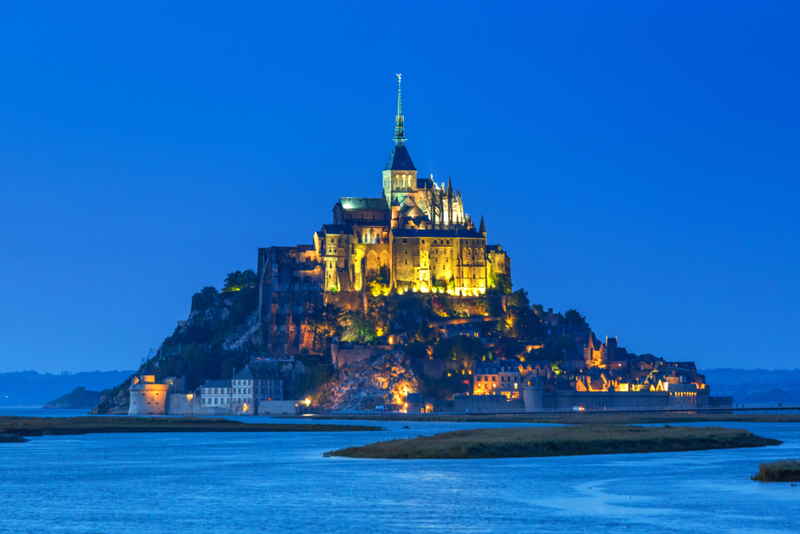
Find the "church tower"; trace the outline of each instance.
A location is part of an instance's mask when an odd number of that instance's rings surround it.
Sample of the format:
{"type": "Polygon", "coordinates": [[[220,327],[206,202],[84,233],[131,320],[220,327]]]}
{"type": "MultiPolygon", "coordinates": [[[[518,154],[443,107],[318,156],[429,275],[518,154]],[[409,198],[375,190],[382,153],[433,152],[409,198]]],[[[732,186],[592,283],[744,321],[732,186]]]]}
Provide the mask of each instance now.
{"type": "Polygon", "coordinates": [[[401,87],[401,75],[397,73],[398,79],[398,98],[394,140],[395,146],[383,171],[383,189],[384,195],[390,207],[402,203],[406,196],[417,191],[417,171],[405,146],[404,121],[402,110],[401,87]]]}

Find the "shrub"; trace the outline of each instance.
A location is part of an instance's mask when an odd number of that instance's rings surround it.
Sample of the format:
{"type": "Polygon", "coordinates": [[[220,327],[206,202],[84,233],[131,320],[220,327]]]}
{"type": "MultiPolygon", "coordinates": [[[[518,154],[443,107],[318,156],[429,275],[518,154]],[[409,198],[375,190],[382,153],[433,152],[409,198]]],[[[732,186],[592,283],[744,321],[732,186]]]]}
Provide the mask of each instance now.
{"type": "Polygon", "coordinates": [[[755,481],[768,482],[800,482],[800,460],[788,459],[759,465],[759,472],[750,478],[755,481]]]}

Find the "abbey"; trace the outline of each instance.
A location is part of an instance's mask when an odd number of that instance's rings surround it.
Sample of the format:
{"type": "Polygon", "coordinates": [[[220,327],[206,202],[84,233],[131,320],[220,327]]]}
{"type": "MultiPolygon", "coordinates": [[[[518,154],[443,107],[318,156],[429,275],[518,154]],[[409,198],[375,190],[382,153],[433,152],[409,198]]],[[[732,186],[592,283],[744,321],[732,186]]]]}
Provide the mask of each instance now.
{"type": "Polygon", "coordinates": [[[461,192],[453,187],[451,182],[436,184],[432,178],[420,178],[406,146],[399,74],[393,150],[381,174],[382,196],[376,198],[358,197],[341,197],[333,206],[332,221],[313,234],[313,245],[260,248],[258,260],[259,314],[258,323],[266,326],[264,340],[267,350],[297,350],[309,344],[309,331],[304,317],[316,295],[338,294],[338,304],[350,307],[361,301],[359,294],[385,295],[404,292],[445,293],[455,296],[479,296],[502,281],[510,284],[510,258],[500,245],[488,245],[486,227],[482,216],[478,228],[465,210],[461,192]]]}
{"type": "Polygon", "coordinates": [[[394,148],[382,172],[383,196],[377,198],[343,197],[334,205],[332,224],[325,224],[314,236],[314,248],[324,266],[324,290],[329,291],[360,291],[373,279],[379,284],[372,284],[373,292],[405,291],[446,292],[455,295],[470,296],[482,294],[493,285],[498,275],[510,276],[510,259],[499,245],[487,245],[487,234],[483,216],[477,229],[464,208],[461,192],[453,187],[451,182],[438,184],[431,178],[420,178],[406,146],[401,91],[398,85],[397,113],[395,120],[394,148]]]}

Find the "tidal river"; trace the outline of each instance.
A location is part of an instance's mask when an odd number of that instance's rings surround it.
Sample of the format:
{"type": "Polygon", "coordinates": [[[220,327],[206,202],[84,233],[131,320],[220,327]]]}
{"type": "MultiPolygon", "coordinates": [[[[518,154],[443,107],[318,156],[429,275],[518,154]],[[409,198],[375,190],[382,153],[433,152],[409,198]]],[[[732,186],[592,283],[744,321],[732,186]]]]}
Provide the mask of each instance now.
{"type": "Polygon", "coordinates": [[[0,532],[136,533],[141,532],[241,533],[288,532],[426,532],[583,533],[624,532],[795,533],[800,531],[800,485],[759,483],[748,480],[762,461],[800,456],[800,424],[725,424],[786,441],[780,447],[698,452],[546,458],[448,461],[396,461],[323,458],[323,452],[355,444],[466,428],[506,426],[485,424],[387,422],[388,431],[357,433],[267,433],[107,434],[34,438],[27,444],[0,444],[0,532]]]}

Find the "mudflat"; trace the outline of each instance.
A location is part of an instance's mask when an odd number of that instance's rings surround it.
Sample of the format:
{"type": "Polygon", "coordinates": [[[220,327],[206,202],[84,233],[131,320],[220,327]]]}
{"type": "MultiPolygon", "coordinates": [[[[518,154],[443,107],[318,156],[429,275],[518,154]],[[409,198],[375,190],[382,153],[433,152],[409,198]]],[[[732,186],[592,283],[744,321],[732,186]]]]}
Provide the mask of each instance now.
{"type": "Polygon", "coordinates": [[[35,417],[0,416],[0,434],[12,434],[18,436],[69,435],[97,433],[135,433],[158,432],[322,432],[367,431],[381,430],[381,427],[362,425],[267,423],[249,423],[219,418],[175,417],[94,416],[57,418],[35,417]]]}
{"type": "Polygon", "coordinates": [[[445,433],[432,436],[387,441],[328,452],[324,456],[339,456],[355,458],[408,459],[463,459],[564,456],[603,454],[669,452],[768,446],[783,443],[778,440],[757,436],[745,430],[715,427],[648,427],[621,425],[578,425],[561,427],[523,427],[464,430],[445,433]]]}

